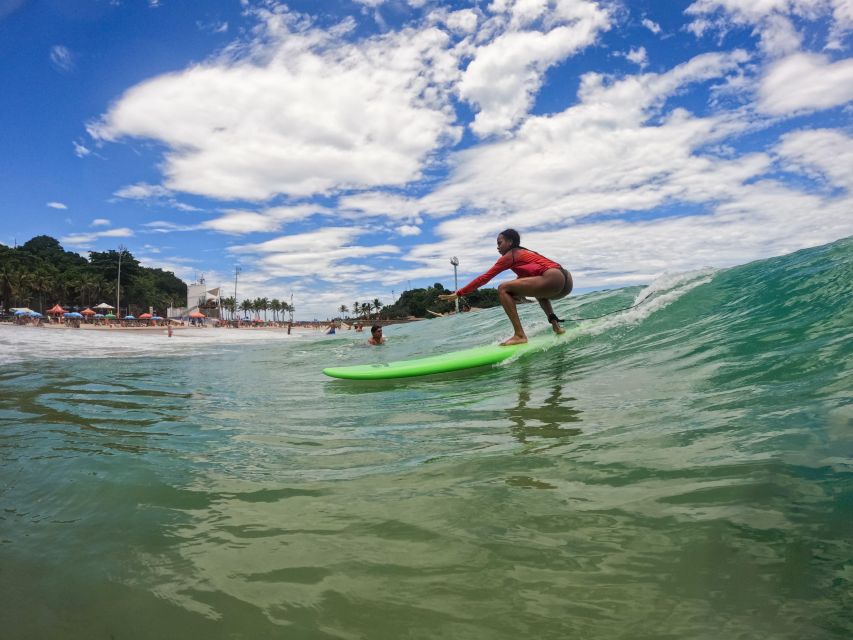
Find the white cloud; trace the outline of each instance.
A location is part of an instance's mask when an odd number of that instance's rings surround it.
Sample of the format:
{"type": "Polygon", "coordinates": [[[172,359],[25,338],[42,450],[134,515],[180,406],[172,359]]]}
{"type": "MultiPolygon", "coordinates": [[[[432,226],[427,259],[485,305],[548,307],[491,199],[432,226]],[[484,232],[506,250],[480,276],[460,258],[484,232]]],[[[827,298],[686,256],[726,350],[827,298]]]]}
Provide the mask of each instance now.
{"type": "Polygon", "coordinates": [[[56,209],[65,210],[68,208],[64,203],[52,201],[45,204],[47,205],[45,206],[56,209]]]}
{"type": "Polygon", "coordinates": [[[473,33],[477,27],[479,19],[477,13],[469,9],[465,9],[451,12],[446,16],[445,23],[450,30],[455,33],[468,34],[473,33]]]}
{"type": "Polygon", "coordinates": [[[107,226],[111,225],[111,221],[103,218],[93,219],[90,226],[96,227],[101,226],[107,226]]]}
{"type": "Polygon", "coordinates": [[[75,141],[72,142],[74,148],[74,152],[77,157],[82,158],[90,155],[91,152],[92,151],[85,146],[75,141]]]}
{"type": "Polygon", "coordinates": [[[692,83],[706,82],[737,72],[748,57],[739,51],[728,54],[704,54],[663,74],[645,74],[614,81],[593,73],[582,77],[578,104],[559,114],[529,118],[513,138],[464,150],[454,158],[455,171],[446,183],[420,200],[420,208],[434,215],[448,215],[465,208],[485,212],[482,223],[490,233],[515,216],[536,216],[542,224],[559,223],[590,214],[629,209],[650,209],[676,197],[698,202],[719,196],[729,188],[765,169],[770,160],[757,155],[731,161],[696,153],[697,149],[748,125],[732,116],[694,118],[681,109],[670,112],[661,122],[650,123],[660,116],[660,109],[667,99],[692,83]]]}
{"type": "Polygon", "coordinates": [[[716,30],[725,33],[735,27],[753,27],[755,33],[760,36],[762,48],[771,55],[779,55],[792,52],[793,41],[801,39],[790,19],[809,21],[828,19],[831,24],[827,39],[827,48],[841,48],[841,39],[853,26],[853,4],[848,0],[697,0],[686,9],[685,14],[695,17],[688,27],[699,37],[709,30],[716,30]]]}
{"type": "Polygon", "coordinates": [[[778,57],[798,51],[802,43],[802,37],[789,18],[779,15],[772,15],[766,18],[760,31],[760,46],[764,53],[771,57],[778,57]]]}
{"type": "Polygon", "coordinates": [[[212,22],[208,23],[202,22],[197,22],[196,25],[199,30],[203,31],[217,34],[226,33],[229,28],[229,24],[226,20],[221,22],[212,22]]]}
{"type": "Polygon", "coordinates": [[[543,0],[535,2],[492,3],[489,8],[494,11],[507,10],[510,16],[509,30],[485,44],[475,46],[472,60],[466,69],[459,84],[459,95],[478,110],[471,128],[479,137],[504,133],[512,128],[526,115],[541,84],[545,71],[554,64],[592,44],[600,33],[610,28],[610,14],[596,3],[580,0],[548,3],[543,0]],[[543,17],[547,17],[545,31],[524,28],[543,17]]]}
{"type": "Polygon", "coordinates": [[[654,34],[657,35],[661,33],[662,31],[661,27],[655,22],[647,18],[644,18],[641,23],[645,27],[654,34]]]}
{"type": "Polygon", "coordinates": [[[417,199],[380,192],[368,192],[339,198],[339,208],[344,214],[350,211],[369,216],[380,216],[395,220],[419,222],[419,215],[423,207],[417,199]]]}
{"type": "MultiPolygon", "coordinates": [[[[817,177],[827,182],[830,186],[845,189],[849,195],[853,195],[853,137],[840,130],[820,129],[792,132],[784,135],[775,150],[782,160],[784,166],[787,170],[817,177]]],[[[853,234],[853,221],[849,227],[853,234]]]]}
{"type": "Polygon", "coordinates": [[[241,235],[256,232],[271,232],[280,230],[284,222],[303,220],[317,213],[324,213],[328,211],[323,207],[311,205],[300,205],[296,206],[283,206],[270,208],[260,211],[230,210],[225,212],[223,216],[202,223],[199,228],[212,230],[231,235],[241,235]]]}
{"type": "Polygon", "coordinates": [[[648,58],[646,50],[643,46],[638,48],[633,48],[626,54],[626,58],[631,62],[643,68],[645,68],[648,64],[648,58]]]}
{"type": "Polygon", "coordinates": [[[775,62],[768,68],[760,83],[758,105],[764,112],[775,115],[790,115],[796,113],[830,108],[843,105],[853,99],[853,59],[842,60],[834,63],[824,56],[805,53],[798,53],[775,62]]]}
{"type": "Polygon", "coordinates": [[[112,238],[129,237],[134,235],[132,230],[128,228],[117,228],[100,232],[71,234],[63,237],[60,240],[61,244],[76,247],[87,247],[97,240],[103,238],[112,238]]]}
{"type": "Polygon", "coordinates": [[[363,246],[352,243],[355,238],[366,233],[365,229],[354,227],[330,227],[315,231],[279,237],[262,243],[231,246],[228,251],[233,254],[255,256],[253,263],[256,269],[263,271],[270,277],[284,277],[307,278],[312,282],[318,278],[338,281],[347,279],[364,281],[375,280],[381,269],[357,263],[360,258],[371,257],[374,261],[378,256],[399,254],[399,248],[392,245],[363,246]]]}
{"type": "Polygon", "coordinates": [[[350,23],[325,32],[307,26],[280,7],[257,12],[265,21],[255,40],[244,46],[234,46],[217,59],[141,83],[127,91],[101,120],[88,126],[94,138],[109,141],[128,136],[159,140],[169,148],[164,161],[166,188],[224,199],[265,200],[277,194],[308,195],[353,187],[403,184],[418,179],[432,152],[459,136],[447,95],[458,72],[447,34],[436,28],[406,29],[354,43],[342,38],[350,23]]]}
{"type": "Polygon", "coordinates": [[[163,220],[158,220],[141,225],[144,227],[151,233],[167,233],[189,231],[194,231],[199,229],[199,225],[182,225],[163,220]]]}
{"type": "Polygon", "coordinates": [[[137,183],[137,184],[126,186],[113,193],[117,197],[127,199],[142,200],[152,198],[170,197],[173,193],[169,190],[159,185],[154,185],[146,183],[137,183]]]}
{"type": "Polygon", "coordinates": [[[74,57],[71,51],[67,47],[60,45],[54,45],[50,51],[50,60],[56,68],[64,72],[69,72],[73,70],[75,66],[74,57]]]}
{"type": "Polygon", "coordinates": [[[397,228],[397,232],[402,236],[415,236],[421,234],[421,230],[419,227],[412,225],[402,225],[397,228]]]}

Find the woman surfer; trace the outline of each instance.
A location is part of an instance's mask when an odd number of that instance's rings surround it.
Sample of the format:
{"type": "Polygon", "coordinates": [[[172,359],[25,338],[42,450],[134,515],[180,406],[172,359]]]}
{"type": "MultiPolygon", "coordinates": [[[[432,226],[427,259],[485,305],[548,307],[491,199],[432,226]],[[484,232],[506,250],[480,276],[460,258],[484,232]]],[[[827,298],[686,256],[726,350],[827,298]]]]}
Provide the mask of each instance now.
{"type": "Polygon", "coordinates": [[[515,229],[506,229],[497,236],[497,249],[501,256],[492,268],[454,293],[441,295],[439,299],[452,301],[481,287],[501,272],[510,269],[517,275],[517,279],[501,283],[498,287],[499,299],[514,329],[514,335],[500,344],[503,346],[526,343],[527,339],[518,315],[515,296],[534,296],[545,313],[555,333],[561,334],[565,331],[560,325],[560,321],[553,311],[551,300],[563,298],[571,292],[573,286],[572,275],[559,264],[535,252],[520,246],[520,235],[515,229]]]}

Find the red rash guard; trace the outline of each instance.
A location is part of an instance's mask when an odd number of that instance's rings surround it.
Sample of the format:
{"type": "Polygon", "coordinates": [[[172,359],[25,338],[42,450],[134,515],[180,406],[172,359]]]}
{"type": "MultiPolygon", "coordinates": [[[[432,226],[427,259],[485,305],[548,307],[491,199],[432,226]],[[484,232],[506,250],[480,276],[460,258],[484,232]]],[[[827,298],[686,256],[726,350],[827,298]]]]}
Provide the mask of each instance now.
{"type": "Polygon", "coordinates": [[[535,252],[522,248],[515,248],[500,257],[491,269],[474,279],[470,283],[456,291],[457,295],[462,296],[468,294],[484,285],[501,272],[510,269],[520,278],[542,275],[546,271],[553,268],[561,269],[561,265],[535,252]]]}

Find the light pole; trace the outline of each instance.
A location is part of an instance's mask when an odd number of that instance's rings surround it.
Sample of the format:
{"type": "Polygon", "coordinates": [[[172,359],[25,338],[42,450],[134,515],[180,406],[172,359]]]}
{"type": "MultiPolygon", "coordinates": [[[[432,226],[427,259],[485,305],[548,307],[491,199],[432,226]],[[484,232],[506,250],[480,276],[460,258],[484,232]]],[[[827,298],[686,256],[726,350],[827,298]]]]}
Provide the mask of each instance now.
{"type": "MultiPolygon", "coordinates": [[[[454,268],[454,291],[458,291],[458,281],[457,268],[459,264],[459,260],[455,255],[450,260],[450,262],[454,268]]],[[[455,300],[455,308],[457,315],[459,312],[459,302],[458,297],[455,300]]]]}
{"type": "Polygon", "coordinates": [[[117,316],[120,317],[120,282],[121,264],[122,254],[126,251],[126,247],[122,245],[119,245],[118,250],[119,254],[118,259],[117,282],[117,289],[116,294],[117,298],[116,311],[117,316]]]}

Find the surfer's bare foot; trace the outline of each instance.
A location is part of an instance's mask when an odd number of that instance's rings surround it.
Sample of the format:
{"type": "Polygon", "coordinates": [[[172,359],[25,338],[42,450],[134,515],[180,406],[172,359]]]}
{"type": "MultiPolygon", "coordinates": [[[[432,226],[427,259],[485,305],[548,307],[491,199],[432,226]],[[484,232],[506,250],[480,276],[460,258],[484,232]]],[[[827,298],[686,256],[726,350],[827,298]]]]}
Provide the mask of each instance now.
{"type": "Polygon", "coordinates": [[[552,326],[554,333],[559,335],[565,333],[565,329],[563,329],[560,325],[556,323],[552,323],[552,326]]]}
{"type": "Polygon", "coordinates": [[[527,339],[526,336],[519,336],[515,335],[499,344],[502,346],[507,346],[527,343],[527,339]]]}

